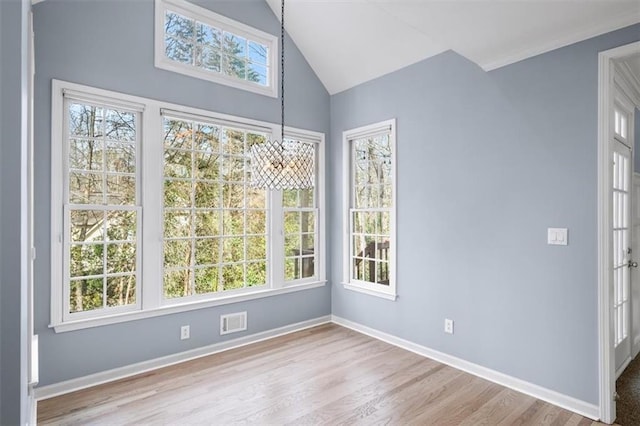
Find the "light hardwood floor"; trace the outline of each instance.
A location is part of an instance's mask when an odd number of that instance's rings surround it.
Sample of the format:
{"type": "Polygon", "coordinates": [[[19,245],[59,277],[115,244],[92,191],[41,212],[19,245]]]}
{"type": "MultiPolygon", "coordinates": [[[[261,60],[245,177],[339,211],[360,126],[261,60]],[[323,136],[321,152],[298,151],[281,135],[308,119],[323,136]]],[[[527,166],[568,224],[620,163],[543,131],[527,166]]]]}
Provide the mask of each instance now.
{"type": "Polygon", "coordinates": [[[328,324],[125,379],[38,402],[38,424],[239,424],[307,424],[488,425],[591,425],[597,423],[570,412],[340,326],[328,324]]]}

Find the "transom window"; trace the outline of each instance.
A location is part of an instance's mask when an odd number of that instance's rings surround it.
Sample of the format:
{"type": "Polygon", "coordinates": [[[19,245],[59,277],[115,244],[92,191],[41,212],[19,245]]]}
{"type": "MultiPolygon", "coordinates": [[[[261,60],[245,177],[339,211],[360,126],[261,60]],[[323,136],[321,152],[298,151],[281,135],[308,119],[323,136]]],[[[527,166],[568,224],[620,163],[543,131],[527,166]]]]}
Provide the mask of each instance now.
{"type": "Polygon", "coordinates": [[[313,145],[316,155],[316,187],[308,190],[267,191],[250,187],[250,148],[280,132],[280,126],[54,80],[52,117],[51,284],[51,323],[58,332],[250,299],[324,285],[325,275],[322,243],[323,227],[320,218],[323,181],[319,166],[323,135],[310,131],[287,129],[286,141],[313,145]]]}
{"type": "Polygon", "coordinates": [[[344,246],[345,254],[345,285],[352,289],[364,290],[382,295],[389,298],[395,298],[395,190],[395,122],[394,120],[345,132],[344,172],[347,180],[344,187],[348,189],[345,202],[348,207],[345,217],[345,227],[348,231],[344,246]]]}
{"type": "Polygon", "coordinates": [[[278,92],[275,88],[277,37],[258,30],[182,0],[156,0],[156,66],[165,69],[276,97],[278,92]]]}

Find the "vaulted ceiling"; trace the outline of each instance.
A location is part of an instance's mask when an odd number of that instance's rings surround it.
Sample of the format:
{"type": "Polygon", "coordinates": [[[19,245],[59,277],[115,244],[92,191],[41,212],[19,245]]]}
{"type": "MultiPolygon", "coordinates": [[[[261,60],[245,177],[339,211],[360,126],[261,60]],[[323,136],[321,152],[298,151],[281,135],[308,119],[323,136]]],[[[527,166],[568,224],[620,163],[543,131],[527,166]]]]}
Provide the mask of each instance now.
{"type": "MultiPolygon", "coordinates": [[[[636,23],[640,22],[640,0],[286,0],[285,23],[286,29],[331,95],[448,50],[452,50],[474,62],[487,71],[560,47],[636,23]]],[[[280,0],[266,0],[276,15],[280,17],[280,0]]]]}

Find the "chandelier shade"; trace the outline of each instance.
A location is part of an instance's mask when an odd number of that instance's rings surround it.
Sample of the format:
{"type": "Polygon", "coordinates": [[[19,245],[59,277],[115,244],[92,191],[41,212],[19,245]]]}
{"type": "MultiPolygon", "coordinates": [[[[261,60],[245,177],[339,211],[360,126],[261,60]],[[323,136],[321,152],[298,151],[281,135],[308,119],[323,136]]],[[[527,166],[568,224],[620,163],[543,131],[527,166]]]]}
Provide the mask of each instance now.
{"type": "Polygon", "coordinates": [[[251,149],[251,187],[276,190],[289,189],[298,189],[313,188],[315,179],[314,166],[315,149],[313,145],[294,141],[286,141],[282,142],[275,140],[254,145],[251,149]]]}
{"type": "Polygon", "coordinates": [[[281,135],[281,140],[269,140],[251,147],[250,156],[251,186],[255,188],[276,190],[289,189],[305,189],[314,187],[315,175],[315,149],[313,145],[297,141],[285,140],[284,133],[285,99],[284,94],[285,85],[284,81],[285,71],[284,40],[284,0],[282,0],[281,9],[281,135]]]}

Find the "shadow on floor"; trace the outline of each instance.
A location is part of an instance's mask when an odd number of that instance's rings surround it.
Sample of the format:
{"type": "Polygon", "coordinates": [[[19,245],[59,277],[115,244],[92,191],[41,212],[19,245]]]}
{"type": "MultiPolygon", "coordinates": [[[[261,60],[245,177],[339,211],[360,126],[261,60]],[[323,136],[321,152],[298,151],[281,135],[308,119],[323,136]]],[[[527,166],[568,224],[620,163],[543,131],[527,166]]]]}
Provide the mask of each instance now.
{"type": "Polygon", "coordinates": [[[629,426],[640,425],[640,356],[636,356],[616,382],[616,390],[619,396],[616,406],[616,415],[617,413],[616,423],[622,426],[629,426]]]}

